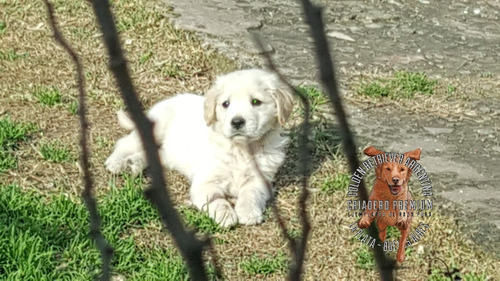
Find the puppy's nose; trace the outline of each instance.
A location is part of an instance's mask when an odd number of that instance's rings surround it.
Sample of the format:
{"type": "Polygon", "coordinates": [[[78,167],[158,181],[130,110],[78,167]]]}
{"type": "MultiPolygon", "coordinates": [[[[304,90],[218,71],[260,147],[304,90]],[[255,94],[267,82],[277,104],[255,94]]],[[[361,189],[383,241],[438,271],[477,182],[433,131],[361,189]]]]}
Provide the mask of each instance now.
{"type": "Polygon", "coordinates": [[[393,182],[396,186],[398,184],[399,180],[400,179],[395,177],[393,178],[392,179],[393,182]]]}
{"type": "Polygon", "coordinates": [[[245,119],[244,119],[241,117],[235,117],[231,120],[231,124],[233,128],[238,129],[239,129],[245,125],[245,119]]]}

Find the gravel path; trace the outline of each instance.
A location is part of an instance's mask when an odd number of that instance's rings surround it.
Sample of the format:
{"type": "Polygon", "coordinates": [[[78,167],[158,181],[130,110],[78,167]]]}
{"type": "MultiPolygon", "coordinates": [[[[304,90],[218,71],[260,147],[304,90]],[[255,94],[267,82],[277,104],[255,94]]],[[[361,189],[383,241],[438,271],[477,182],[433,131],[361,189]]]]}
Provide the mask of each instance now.
{"type": "MultiPolygon", "coordinates": [[[[436,77],[459,77],[476,79],[481,76],[500,77],[500,0],[458,1],[454,0],[370,1],[365,0],[343,1],[318,0],[324,7],[326,27],[339,72],[344,77],[360,73],[387,73],[395,69],[423,71],[436,77]]],[[[500,84],[498,80],[484,89],[484,96],[472,99],[471,106],[478,114],[454,120],[444,119],[436,116],[407,113],[395,108],[359,108],[354,105],[349,106],[351,124],[359,138],[358,144],[370,143],[384,148],[388,151],[404,152],[419,146],[423,151],[421,163],[431,176],[435,193],[441,199],[439,207],[451,211],[460,219],[459,224],[477,243],[500,256],[500,190],[497,185],[500,180],[500,145],[499,141],[500,121],[500,84]]],[[[311,40],[297,1],[275,0],[211,0],[188,0],[182,1],[164,0],[174,8],[175,22],[180,28],[195,30],[211,45],[241,62],[242,66],[253,66],[263,64],[247,30],[258,30],[270,50],[275,50],[274,57],[279,67],[296,83],[316,81],[315,62],[312,52],[311,40]]]]}

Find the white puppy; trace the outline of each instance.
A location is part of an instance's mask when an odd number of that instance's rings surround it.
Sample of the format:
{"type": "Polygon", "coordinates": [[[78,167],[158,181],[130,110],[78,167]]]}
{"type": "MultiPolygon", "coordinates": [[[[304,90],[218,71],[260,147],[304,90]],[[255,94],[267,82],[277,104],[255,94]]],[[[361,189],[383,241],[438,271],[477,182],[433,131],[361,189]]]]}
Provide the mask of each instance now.
{"type": "MultiPolygon", "coordinates": [[[[149,110],[148,118],[155,123],[154,132],[162,162],[166,167],[177,170],[191,180],[190,196],[192,202],[198,209],[208,211],[210,217],[223,226],[230,226],[239,223],[249,225],[262,222],[266,203],[271,197],[265,181],[272,182],[277,171],[283,162],[288,138],[282,135],[281,125],[285,123],[293,109],[293,96],[274,74],[262,70],[253,69],[233,72],[217,78],[214,84],[204,97],[191,94],[182,94],[158,103],[149,110]],[[249,153],[249,147],[254,153],[254,158],[261,172],[259,173],[249,153]],[[237,198],[233,209],[227,198],[237,198]]],[[[145,154],[138,133],[134,128],[134,124],[124,112],[118,112],[120,126],[133,131],[118,141],[114,151],[105,162],[106,168],[114,174],[128,168],[134,174],[140,173],[146,166],[145,154]]]]}

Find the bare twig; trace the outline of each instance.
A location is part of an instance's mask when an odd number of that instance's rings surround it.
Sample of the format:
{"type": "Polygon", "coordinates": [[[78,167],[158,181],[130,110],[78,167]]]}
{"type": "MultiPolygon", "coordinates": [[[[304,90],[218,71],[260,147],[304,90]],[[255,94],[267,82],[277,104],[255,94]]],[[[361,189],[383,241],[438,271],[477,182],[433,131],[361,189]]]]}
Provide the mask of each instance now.
{"type": "MultiPolygon", "coordinates": [[[[278,223],[285,237],[288,241],[292,256],[292,262],[289,269],[288,276],[288,280],[300,280],[303,272],[303,265],[305,257],[307,242],[311,226],[307,211],[307,200],[309,196],[308,185],[310,174],[311,153],[308,138],[310,134],[310,103],[306,96],[295,88],[282,74],[275,65],[271,57],[272,53],[263,51],[259,53],[266,58],[267,65],[292,92],[299,97],[304,109],[304,118],[300,126],[300,131],[298,140],[299,160],[299,169],[301,176],[301,192],[298,203],[299,209],[299,216],[302,228],[301,237],[296,240],[289,235],[286,225],[280,215],[279,209],[276,203],[272,200],[272,207],[274,212],[278,219],[278,223]]],[[[260,37],[253,33],[253,38],[259,49],[264,51],[264,46],[260,37]]]]}
{"type": "Polygon", "coordinates": [[[82,197],[89,212],[90,216],[90,235],[95,241],[100,252],[102,261],[102,271],[101,280],[110,280],[111,274],[111,261],[113,253],[113,249],[106,240],[101,231],[101,219],[98,213],[96,200],[93,196],[93,177],[90,168],[89,160],[90,156],[87,140],[88,130],[88,122],[86,116],[85,89],[85,81],[83,73],[83,67],[78,56],[73,50],[70,45],[66,42],[59,29],[54,14],[53,4],[47,0],[43,0],[46,6],[50,24],[53,30],[53,35],[57,43],[61,45],[65,51],[69,54],[76,67],[79,98],[79,109],[78,109],[80,124],[80,146],[81,150],[80,159],[80,165],[83,173],[84,189],[82,193],[82,197]]]}
{"type": "MultiPolygon", "coordinates": [[[[328,42],[325,34],[321,8],[312,4],[309,0],[302,0],[303,8],[316,49],[316,56],[318,65],[320,70],[321,80],[325,88],[334,109],[340,127],[340,131],[342,136],[344,152],[348,162],[352,174],[359,166],[359,161],[357,157],[357,149],[347,120],[339,93],[335,76],[333,61],[331,56],[328,42]]],[[[393,280],[394,261],[386,257],[381,247],[374,247],[374,254],[381,276],[382,280],[393,280]]],[[[368,201],[368,193],[362,180],[358,188],[360,200],[368,201]]],[[[375,238],[379,244],[378,233],[373,223],[368,229],[370,236],[375,238]]]]}
{"type": "Polygon", "coordinates": [[[109,64],[116,80],[122,96],[129,110],[140,135],[146,154],[148,165],[150,169],[151,185],[145,192],[146,197],[155,205],[158,210],[167,229],[171,233],[176,244],[185,259],[192,280],[207,280],[207,276],[202,257],[202,251],[210,246],[208,239],[202,241],[197,239],[193,233],[185,230],[184,226],[178,214],[174,208],[167,189],[162,167],[160,162],[156,143],[153,134],[153,125],[145,116],[130,77],[127,64],[123,54],[116,28],[113,15],[110,10],[109,4],[107,0],[93,0],[91,3],[104,37],[104,41],[109,55],[109,64]]]}

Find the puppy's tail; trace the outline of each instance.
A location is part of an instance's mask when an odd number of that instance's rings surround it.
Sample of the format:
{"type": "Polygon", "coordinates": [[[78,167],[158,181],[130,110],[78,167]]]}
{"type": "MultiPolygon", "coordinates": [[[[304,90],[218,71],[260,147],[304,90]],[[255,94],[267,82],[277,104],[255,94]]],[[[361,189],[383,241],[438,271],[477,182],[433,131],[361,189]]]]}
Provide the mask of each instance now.
{"type": "Polygon", "coordinates": [[[130,131],[135,129],[135,125],[134,123],[128,114],[123,110],[121,110],[117,112],[118,122],[121,127],[125,129],[130,131]]]}

